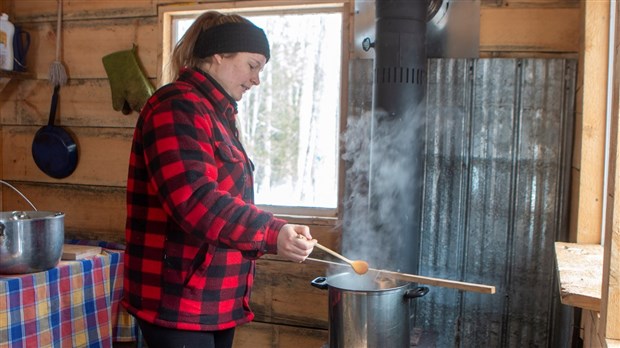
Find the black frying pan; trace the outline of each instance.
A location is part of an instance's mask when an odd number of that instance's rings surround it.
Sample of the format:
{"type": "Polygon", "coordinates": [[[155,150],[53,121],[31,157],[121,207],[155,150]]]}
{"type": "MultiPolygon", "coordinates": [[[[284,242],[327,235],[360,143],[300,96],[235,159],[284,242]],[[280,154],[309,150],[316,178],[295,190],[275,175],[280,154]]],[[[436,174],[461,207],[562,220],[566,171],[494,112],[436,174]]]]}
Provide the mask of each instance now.
{"type": "Polygon", "coordinates": [[[39,169],[51,177],[60,179],[69,176],[75,170],[78,160],[78,149],[76,144],[71,135],[61,127],[54,126],[55,117],[58,103],[58,93],[61,86],[55,86],[53,93],[48,124],[39,129],[36,134],[32,144],[32,154],[35,162],[39,169]]]}

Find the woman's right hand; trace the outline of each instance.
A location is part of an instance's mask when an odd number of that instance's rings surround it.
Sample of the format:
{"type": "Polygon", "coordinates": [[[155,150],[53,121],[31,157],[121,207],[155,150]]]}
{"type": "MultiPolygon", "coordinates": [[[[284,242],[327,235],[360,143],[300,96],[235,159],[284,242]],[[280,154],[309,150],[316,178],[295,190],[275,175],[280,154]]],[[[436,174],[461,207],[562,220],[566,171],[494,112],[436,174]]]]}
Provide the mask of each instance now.
{"type": "Polygon", "coordinates": [[[295,262],[303,262],[311,253],[317,241],[313,239],[310,233],[309,227],[304,225],[286,224],[280,229],[277,242],[277,255],[278,255],[295,262]]]}

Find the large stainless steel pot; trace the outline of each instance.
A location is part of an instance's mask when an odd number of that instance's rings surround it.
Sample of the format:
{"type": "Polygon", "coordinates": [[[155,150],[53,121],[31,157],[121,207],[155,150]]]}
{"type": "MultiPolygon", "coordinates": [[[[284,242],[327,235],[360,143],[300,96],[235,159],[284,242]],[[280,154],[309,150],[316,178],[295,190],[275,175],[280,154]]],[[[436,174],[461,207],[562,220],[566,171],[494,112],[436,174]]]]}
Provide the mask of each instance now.
{"type": "Polygon", "coordinates": [[[315,287],[328,290],[329,340],[329,348],[396,347],[410,347],[409,306],[409,300],[415,298],[424,296],[430,290],[426,287],[411,287],[411,283],[401,282],[393,279],[378,277],[374,274],[369,274],[362,276],[349,272],[345,272],[325,277],[319,277],[310,282],[315,287]]]}
{"type": "Polygon", "coordinates": [[[64,213],[60,212],[40,211],[13,211],[13,212],[0,212],[0,274],[16,274],[37,272],[47,270],[56,266],[61,259],[64,240],[64,213]]]}

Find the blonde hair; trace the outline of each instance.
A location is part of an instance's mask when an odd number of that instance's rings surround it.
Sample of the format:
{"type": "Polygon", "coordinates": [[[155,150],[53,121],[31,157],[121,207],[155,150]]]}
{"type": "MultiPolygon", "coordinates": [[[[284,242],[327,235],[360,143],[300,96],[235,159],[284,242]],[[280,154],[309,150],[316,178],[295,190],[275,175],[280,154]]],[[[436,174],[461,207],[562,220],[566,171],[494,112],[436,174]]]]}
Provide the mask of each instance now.
{"type": "Polygon", "coordinates": [[[207,11],[201,15],[195,20],[175,46],[165,75],[164,84],[178,79],[180,69],[186,67],[194,68],[200,66],[202,63],[211,61],[211,57],[199,58],[194,55],[194,48],[200,33],[212,27],[226,23],[251,23],[249,20],[237,14],[225,14],[215,11],[207,11]]]}

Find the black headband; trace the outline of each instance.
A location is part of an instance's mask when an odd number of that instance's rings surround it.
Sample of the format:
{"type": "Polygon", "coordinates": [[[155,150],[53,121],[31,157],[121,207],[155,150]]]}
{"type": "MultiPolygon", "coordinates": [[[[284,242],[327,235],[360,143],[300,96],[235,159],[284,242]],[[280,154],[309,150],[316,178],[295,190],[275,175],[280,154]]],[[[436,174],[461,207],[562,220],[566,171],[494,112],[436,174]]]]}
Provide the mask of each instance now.
{"type": "Polygon", "coordinates": [[[269,42],[263,30],[252,24],[248,23],[224,23],[210,28],[200,33],[196,42],[193,53],[199,58],[203,58],[222,53],[232,53],[243,52],[258,53],[264,55],[268,62],[270,55],[269,42]]]}

